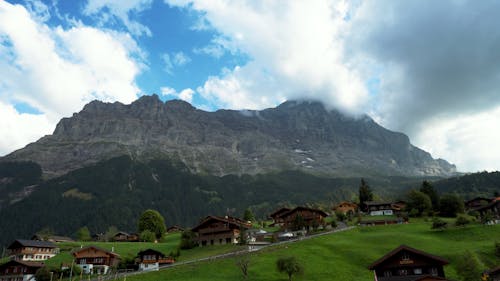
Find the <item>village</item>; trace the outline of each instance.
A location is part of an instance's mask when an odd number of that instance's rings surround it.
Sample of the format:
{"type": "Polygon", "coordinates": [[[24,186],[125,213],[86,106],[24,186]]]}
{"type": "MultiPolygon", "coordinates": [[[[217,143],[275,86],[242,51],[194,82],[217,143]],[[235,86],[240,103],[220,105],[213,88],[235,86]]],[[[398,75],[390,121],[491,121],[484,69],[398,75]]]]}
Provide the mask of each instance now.
{"type": "MultiPolygon", "coordinates": [[[[181,244],[183,249],[211,247],[226,245],[242,245],[237,254],[247,254],[268,247],[323,235],[333,235],[337,232],[358,227],[364,228],[376,226],[381,227],[397,224],[409,224],[411,219],[406,212],[407,202],[402,201],[388,202],[366,201],[360,204],[346,201],[336,204],[329,212],[301,205],[294,208],[282,207],[269,214],[269,223],[265,228],[250,221],[230,216],[218,216],[210,215],[200,220],[199,224],[188,230],[178,226],[172,226],[167,229],[167,235],[181,232],[181,244]]],[[[17,239],[10,244],[0,267],[0,281],[54,280],[115,280],[120,276],[169,268],[175,265],[179,252],[165,253],[155,247],[145,248],[137,252],[133,261],[129,261],[124,269],[122,257],[114,249],[108,250],[88,242],[83,245],[69,249],[71,263],[61,263],[57,272],[47,270],[45,278],[42,273],[46,267],[45,262],[61,253],[60,244],[69,243],[75,245],[76,241],[68,237],[35,235],[28,239],[17,239]]],[[[366,270],[372,271],[375,280],[387,281],[412,280],[416,281],[447,280],[443,268],[450,262],[436,253],[429,253],[408,245],[402,245],[392,249],[368,266],[366,270]]],[[[485,224],[495,224],[500,222],[500,198],[488,198],[478,197],[464,202],[466,213],[477,214],[479,220],[485,224]]],[[[140,234],[117,231],[109,240],[117,243],[141,243],[140,234]]],[[[500,265],[482,272],[482,280],[500,281],[500,265]]],[[[94,242],[102,241],[104,234],[95,234],[91,237],[94,242]]],[[[155,241],[154,245],[161,245],[161,241],[155,241]]]]}

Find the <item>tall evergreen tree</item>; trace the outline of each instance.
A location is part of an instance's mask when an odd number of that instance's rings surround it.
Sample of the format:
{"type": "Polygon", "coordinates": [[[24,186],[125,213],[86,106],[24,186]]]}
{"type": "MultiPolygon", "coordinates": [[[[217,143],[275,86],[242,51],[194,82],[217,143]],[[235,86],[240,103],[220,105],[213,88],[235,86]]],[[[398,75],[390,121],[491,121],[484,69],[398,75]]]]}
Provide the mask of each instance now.
{"type": "Polygon", "coordinates": [[[363,178],[362,177],[361,182],[359,189],[359,197],[360,205],[362,205],[367,201],[372,201],[373,199],[373,194],[369,186],[363,178]]]}
{"type": "Polygon", "coordinates": [[[432,204],[432,208],[434,211],[438,211],[439,209],[439,196],[436,190],[432,185],[431,183],[425,180],[424,180],[420,189],[420,192],[424,193],[428,195],[430,199],[432,204]]]}

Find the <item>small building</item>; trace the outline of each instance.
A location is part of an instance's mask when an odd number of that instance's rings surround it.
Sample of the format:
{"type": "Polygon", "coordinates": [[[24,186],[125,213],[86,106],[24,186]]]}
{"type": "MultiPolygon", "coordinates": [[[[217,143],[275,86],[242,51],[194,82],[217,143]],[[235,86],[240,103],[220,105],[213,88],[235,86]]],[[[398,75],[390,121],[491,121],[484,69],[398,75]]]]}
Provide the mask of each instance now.
{"type": "Polygon", "coordinates": [[[241,232],[250,228],[250,224],[240,219],[228,216],[223,217],[213,216],[208,216],[201,221],[197,226],[192,229],[193,232],[197,234],[196,241],[199,246],[230,244],[237,244],[239,241],[241,232]]]}
{"type": "Polygon", "coordinates": [[[375,280],[382,281],[413,281],[446,280],[443,266],[449,263],[448,261],[442,258],[410,247],[405,245],[401,245],[376,261],[367,268],[374,271],[375,280]]]}
{"type": "Polygon", "coordinates": [[[107,274],[111,267],[115,267],[119,264],[120,260],[120,256],[118,254],[99,248],[95,246],[87,246],[72,253],[75,258],[75,262],[82,270],[86,274],[107,274]]]}
{"type": "Polygon", "coordinates": [[[126,232],[120,231],[113,236],[113,241],[118,242],[137,242],[139,241],[139,237],[136,233],[130,234],[126,232]]]}
{"type": "Polygon", "coordinates": [[[332,208],[332,210],[336,212],[340,212],[347,215],[353,215],[357,212],[358,208],[358,206],[356,203],[344,201],[332,208]]]}
{"type": "Polygon", "coordinates": [[[487,272],[488,278],[487,280],[490,281],[500,281],[500,266],[499,266],[495,268],[490,270],[487,272]]]}
{"type": "Polygon", "coordinates": [[[48,241],[26,240],[18,239],[11,243],[7,250],[8,250],[7,254],[14,259],[20,261],[43,261],[53,257],[59,252],[59,248],[53,243],[48,241]]]}
{"type": "Polygon", "coordinates": [[[40,262],[25,261],[19,260],[11,260],[6,263],[1,265],[0,266],[0,281],[22,281],[35,280],[34,277],[36,271],[44,266],[44,264],[40,262]]]}
{"type": "Polygon", "coordinates": [[[273,224],[272,222],[271,226],[283,226],[284,222],[282,218],[281,219],[281,215],[291,210],[292,209],[284,207],[275,211],[268,216],[273,220],[273,224]]]}
{"type": "Polygon", "coordinates": [[[300,218],[301,222],[306,229],[309,229],[310,227],[315,225],[319,226],[324,224],[324,219],[329,215],[322,210],[299,206],[280,215],[279,219],[283,221],[282,229],[289,229],[293,228],[296,221],[300,218]]]}
{"type": "Polygon", "coordinates": [[[466,210],[473,210],[487,205],[492,202],[492,198],[478,197],[476,197],[474,198],[464,202],[464,207],[465,205],[466,210]]]}
{"type": "Polygon", "coordinates": [[[167,233],[183,232],[184,230],[185,229],[177,225],[173,225],[175,226],[172,226],[168,228],[167,229],[167,233]]]}
{"type": "Polygon", "coordinates": [[[500,197],[493,199],[489,204],[476,208],[475,211],[479,212],[480,216],[482,217],[488,213],[491,214],[493,219],[499,219],[500,217],[500,197]]]}
{"type": "Polygon", "coordinates": [[[173,258],[165,256],[164,254],[158,251],[152,249],[148,249],[138,253],[138,257],[139,269],[141,271],[157,271],[161,265],[167,264],[171,264],[175,262],[173,258]]]}
{"type": "Polygon", "coordinates": [[[36,234],[32,236],[31,240],[43,241],[47,241],[56,243],[63,242],[74,242],[74,240],[72,238],[63,236],[59,236],[53,235],[45,237],[45,236],[37,234],[36,234]]]}
{"type": "Polygon", "coordinates": [[[363,212],[368,213],[368,214],[373,216],[380,215],[394,215],[394,211],[393,209],[392,202],[380,202],[368,201],[363,203],[363,212]]]}

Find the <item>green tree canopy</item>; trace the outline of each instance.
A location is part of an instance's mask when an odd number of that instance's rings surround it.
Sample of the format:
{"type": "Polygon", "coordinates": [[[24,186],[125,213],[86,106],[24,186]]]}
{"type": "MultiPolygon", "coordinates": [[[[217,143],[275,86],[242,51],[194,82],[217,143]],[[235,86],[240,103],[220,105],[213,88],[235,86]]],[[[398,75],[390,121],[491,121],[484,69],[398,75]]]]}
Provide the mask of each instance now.
{"type": "Polygon", "coordinates": [[[250,208],[246,208],[248,209],[245,209],[244,213],[243,218],[245,221],[254,221],[255,219],[255,217],[253,213],[250,208]]]}
{"type": "Polygon", "coordinates": [[[304,270],[303,266],[299,262],[295,257],[282,257],[284,258],[279,258],[276,263],[277,269],[278,271],[282,273],[286,273],[288,276],[288,280],[291,281],[293,275],[303,274],[304,270]]]}
{"type": "Polygon", "coordinates": [[[463,213],[464,211],[464,203],[462,199],[456,195],[454,194],[445,194],[441,197],[440,202],[440,214],[441,216],[450,217],[455,217],[459,213],[463,213]]]}
{"type": "Polygon", "coordinates": [[[431,201],[428,195],[424,193],[414,189],[412,189],[408,194],[408,198],[407,205],[406,207],[408,211],[416,215],[416,216],[420,216],[426,212],[430,211],[432,206],[432,205],[431,201]]]}
{"type": "Polygon", "coordinates": [[[140,217],[138,221],[138,232],[141,233],[146,230],[148,230],[154,233],[157,239],[161,239],[166,232],[166,228],[164,219],[162,215],[158,211],[149,209],[144,211],[140,217]]]}
{"type": "Polygon", "coordinates": [[[476,255],[472,252],[467,250],[460,256],[457,262],[457,273],[461,276],[463,281],[472,281],[479,280],[481,275],[480,263],[476,255]]]}
{"type": "Polygon", "coordinates": [[[77,230],[76,235],[77,240],[80,241],[90,241],[91,239],[90,231],[89,230],[87,226],[84,226],[77,230]]]}
{"type": "Polygon", "coordinates": [[[420,192],[422,192],[428,195],[431,201],[433,210],[438,211],[439,209],[439,196],[436,190],[431,184],[431,183],[425,180],[424,180],[420,189],[420,192]]]}
{"type": "Polygon", "coordinates": [[[361,181],[359,189],[359,200],[361,205],[365,203],[367,201],[372,201],[373,199],[373,193],[371,190],[371,189],[364,179],[361,179],[361,181]]]}

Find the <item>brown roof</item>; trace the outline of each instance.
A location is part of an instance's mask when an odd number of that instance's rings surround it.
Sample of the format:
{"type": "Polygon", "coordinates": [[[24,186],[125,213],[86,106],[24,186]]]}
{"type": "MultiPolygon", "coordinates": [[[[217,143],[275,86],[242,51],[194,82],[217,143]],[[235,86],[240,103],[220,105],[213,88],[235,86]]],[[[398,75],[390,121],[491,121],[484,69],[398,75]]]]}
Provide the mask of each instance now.
{"type": "Polygon", "coordinates": [[[283,207],[279,209],[270,214],[269,217],[273,217],[277,215],[278,214],[290,211],[292,209],[285,207],[283,207]]]}
{"type": "MultiPolygon", "coordinates": [[[[120,255],[116,253],[103,249],[99,247],[93,246],[88,246],[80,249],[75,250],[72,254],[76,257],[78,253],[82,252],[89,249],[94,249],[98,251],[102,252],[111,256],[119,257],[120,255]]],[[[100,255],[95,255],[96,257],[100,255]]]]}
{"type": "Polygon", "coordinates": [[[30,240],[18,239],[11,243],[11,245],[7,248],[10,249],[14,249],[20,247],[26,247],[45,248],[57,248],[57,246],[53,243],[48,241],[30,240]]]}
{"type": "Polygon", "coordinates": [[[327,213],[321,210],[317,209],[310,208],[306,207],[299,206],[282,214],[278,217],[284,217],[294,213],[295,212],[299,210],[307,210],[313,212],[319,213],[324,216],[327,217],[328,215],[327,213]]]}
{"type": "Polygon", "coordinates": [[[44,266],[44,263],[40,262],[27,261],[15,260],[11,260],[1,265],[0,266],[0,267],[8,265],[15,263],[16,264],[20,264],[29,267],[34,267],[39,268],[44,266]]]}
{"type": "Polygon", "coordinates": [[[161,257],[165,257],[165,253],[164,255],[162,252],[152,249],[148,249],[141,251],[136,255],[141,256],[149,254],[155,254],[161,257]]]}
{"type": "Polygon", "coordinates": [[[373,270],[379,265],[381,264],[401,251],[404,250],[432,259],[442,264],[443,265],[445,265],[449,263],[448,261],[442,258],[416,249],[408,246],[406,245],[401,245],[385,255],[373,263],[368,267],[368,269],[373,270]]]}
{"type": "Polygon", "coordinates": [[[215,216],[206,216],[196,227],[192,228],[192,231],[196,232],[197,230],[201,228],[209,222],[212,221],[219,221],[234,225],[238,227],[242,227],[247,229],[252,225],[238,218],[227,216],[223,217],[215,216]]]}

